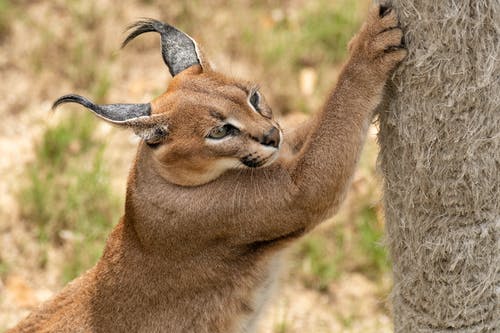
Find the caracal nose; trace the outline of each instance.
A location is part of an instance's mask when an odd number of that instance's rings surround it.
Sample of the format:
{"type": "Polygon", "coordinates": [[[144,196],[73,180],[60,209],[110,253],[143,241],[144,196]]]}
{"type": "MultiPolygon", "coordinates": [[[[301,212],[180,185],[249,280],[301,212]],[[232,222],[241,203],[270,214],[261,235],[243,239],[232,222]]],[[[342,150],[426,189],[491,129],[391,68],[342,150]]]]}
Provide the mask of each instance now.
{"type": "Polygon", "coordinates": [[[269,132],[265,134],[261,142],[262,145],[271,146],[276,148],[279,146],[280,140],[280,134],[279,130],[275,127],[272,127],[272,128],[269,132]]]}

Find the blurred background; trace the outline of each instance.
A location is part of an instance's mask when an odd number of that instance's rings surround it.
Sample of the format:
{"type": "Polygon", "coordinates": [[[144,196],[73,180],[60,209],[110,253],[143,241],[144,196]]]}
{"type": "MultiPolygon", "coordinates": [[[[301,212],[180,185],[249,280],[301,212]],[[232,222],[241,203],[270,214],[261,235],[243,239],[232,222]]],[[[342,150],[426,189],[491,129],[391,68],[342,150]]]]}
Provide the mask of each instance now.
{"type": "MultiPolygon", "coordinates": [[[[193,36],[203,48],[217,69],[231,75],[257,82],[276,114],[309,116],[318,109],[335,80],[346,54],[347,42],[360,26],[369,6],[370,0],[209,1],[190,1],[124,0],[119,3],[108,0],[0,0],[0,332],[15,324],[40,302],[49,298],[65,284],[92,266],[101,255],[107,235],[122,214],[127,174],[138,142],[132,133],[114,128],[95,119],[81,108],[68,106],[53,113],[49,112],[51,104],[57,97],[70,92],[83,94],[101,103],[147,103],[166,89],[170,76],[162,61],[157,34],[145,34],[120,51],[127,25],[142,17],[152,17],[171,23],[193,36]]],[[[296,243],[289,251],[281,286],[261,323],[260,333],[391,332],[390,308],[388,300],[391,286],[390,265],[383,244],[383,224],[379,181],[376,171],[377,146],[375,141],[376,125],[371,130],[351,190],[339,214],[296,243]]]]}

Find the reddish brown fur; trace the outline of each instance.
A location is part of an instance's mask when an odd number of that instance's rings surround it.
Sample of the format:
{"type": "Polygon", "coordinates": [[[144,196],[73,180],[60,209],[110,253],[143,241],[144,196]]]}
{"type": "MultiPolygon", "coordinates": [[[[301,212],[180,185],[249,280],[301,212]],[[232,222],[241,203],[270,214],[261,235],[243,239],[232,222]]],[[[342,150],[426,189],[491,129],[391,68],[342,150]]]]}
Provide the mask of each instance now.
{"type": "Polygon", "coordinates": [[[211,170],[223,154],[239,157],[242,143],[248,149],[260,149],[257,143],[249,139],[221,148],[209,148],[198,138],[215,125],[206,105],[213,105],[241,123],[252,136],[260,136],[277,123],[250,110],[245,103],[247,97],[239,87],[248,85],[199,66],[192,67],[174,78],[167,92],[152,103],[155,115],[160,117],[169,130],[166,141],[155,150],[141,142],[128,180],[125,214],[109,237],[103,256],[96,266],[70,284],[53,299],[44,304],[9,332],[250,332],[262,305],[261,295],[266,292],[272,280],[273,264],[280,249],[291,240],[309,230],[337,208],[349,184],[373,111],[381,100],[385,83],[390,73],[406,54],[406,50],[399,49],[383,52],[388,46],[399,46],[402,34],[398,28],[384,32],[388,28],[397,26],[398,22],[394,12],[380,19],[379,8],[374,8],[365,24],[349,46],[351,55],[323,109],[313,120],[285,139],[283,150],[289,153],[268,166],[256,169],[227,167],[213,174],[211,170]]]}

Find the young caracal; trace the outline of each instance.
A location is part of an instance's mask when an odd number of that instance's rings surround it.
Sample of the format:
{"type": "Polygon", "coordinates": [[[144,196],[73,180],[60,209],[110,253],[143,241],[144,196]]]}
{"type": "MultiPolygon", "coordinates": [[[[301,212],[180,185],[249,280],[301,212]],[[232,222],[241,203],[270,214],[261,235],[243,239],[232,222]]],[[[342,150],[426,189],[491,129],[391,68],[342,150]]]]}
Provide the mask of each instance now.
{"type": "Polygon", "coordinates": [[[212,69],[193,39],[172,26],[153,20],[144,20],[135,24],[124,45],[142,33],[155,32],[160,33],[162,56],[173,77],[165,93],[150,103],[98,105],[79,95],[66,95],[56,101],[54,107],[67,102],[79,103],[106,121],[131,129],[142,139],[128,179],[124,215],[109,237],[102,257],[94,267],[65,287],[60,293],[40,307],[8,332],[114,332],[221,333],[252,332],[274,279],[273,268],[281,250],[334,212],[341,202],[354,170],[374,110],[381,101],[386,81],[407,53],[402,44],[402,34],[395,11],[385,6],[372,9],[365,24],[349,44],[350,55],[340,74],[336,87],[328,96],[322,110],[309,122],[291,132],[284,131],[273,117],[271,109],[256,85],[229,77],[212,69]]]}

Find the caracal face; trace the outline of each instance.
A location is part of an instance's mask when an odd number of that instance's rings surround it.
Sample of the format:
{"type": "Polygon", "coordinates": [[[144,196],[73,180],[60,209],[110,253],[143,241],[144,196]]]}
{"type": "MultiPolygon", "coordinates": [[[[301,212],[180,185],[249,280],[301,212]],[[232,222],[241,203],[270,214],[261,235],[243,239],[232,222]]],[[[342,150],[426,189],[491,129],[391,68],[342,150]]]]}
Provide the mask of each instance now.
{"type": "Polygon", "coordinates": [[[153,116],[157,119],[163,119],[163,126],[168,134],[156,142],[146,142],[151,151],[157,172],[168,181],[182,186],[196,186],[212,181],[229,169],[265,167],[273,163],[278,156],[282,140],[282,130],[274,119],[271,109],[257,86],[250,83],[235,80],[210,70],[202,70],[200,66],[195,65],[174,77],[165,93],[151,103],[153,116]]]}

